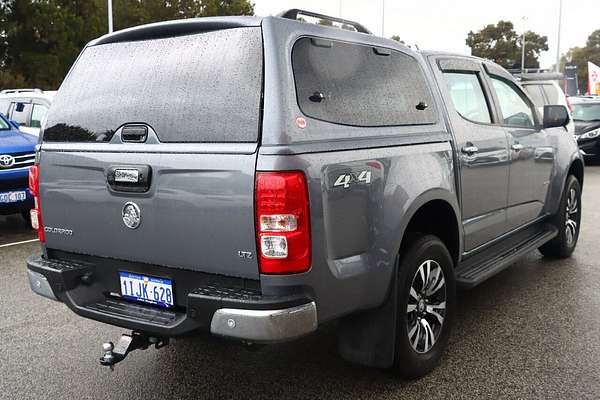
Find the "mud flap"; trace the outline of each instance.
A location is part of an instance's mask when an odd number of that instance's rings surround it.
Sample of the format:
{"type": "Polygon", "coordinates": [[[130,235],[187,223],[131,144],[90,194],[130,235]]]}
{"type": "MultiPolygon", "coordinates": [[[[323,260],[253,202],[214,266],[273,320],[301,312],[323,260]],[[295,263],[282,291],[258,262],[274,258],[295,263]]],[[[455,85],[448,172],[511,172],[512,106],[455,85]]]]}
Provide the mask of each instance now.
{"type": "Polygon", "coordinates": [[[389,287],[386,301],[379,308],[344,317],[340,322],[338,334],[338,350],[342,358],[352,363],[377,368],[390,368],[394,365],[395,351],[395,344],[397,321],[397,277],[399,260],[397,256],[395,264],[393,278],[389,287]]]}

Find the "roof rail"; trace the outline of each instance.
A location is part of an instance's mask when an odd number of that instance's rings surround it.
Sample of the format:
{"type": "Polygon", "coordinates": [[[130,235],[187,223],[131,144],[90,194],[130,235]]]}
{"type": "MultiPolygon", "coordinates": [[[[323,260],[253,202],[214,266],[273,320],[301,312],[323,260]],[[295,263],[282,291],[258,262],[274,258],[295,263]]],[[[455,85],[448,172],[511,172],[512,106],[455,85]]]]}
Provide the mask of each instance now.
{"type": "Polygon", "coordinates": [[[524,82],[550,80],[561,80],[565,79],[564,74],[555,72],[543,72],[531,73],[518,73],[513,75],[518,78],[524,82]]]}
{"type": "Polygon", "coordinates": [[[24,93],[28,93],[35,92],[40,93],[44,92],[41,89],[37,88],[25,88],[21,89],[4,89],[0,91],[0,94],[9,94],[24,93]]]}
{"type": "Polygon", "coordinates": [[[329,16],[313,12],[303,10],[299,9],[290,9],[281,13],[276,16],[288,19],[297,20],[299,15],[307,16],[329,21],[348,25],[353,27],[358,32],[369,34],[373,33],[370,31],[361,24],[351,21],[336,17],[329,16]]]}

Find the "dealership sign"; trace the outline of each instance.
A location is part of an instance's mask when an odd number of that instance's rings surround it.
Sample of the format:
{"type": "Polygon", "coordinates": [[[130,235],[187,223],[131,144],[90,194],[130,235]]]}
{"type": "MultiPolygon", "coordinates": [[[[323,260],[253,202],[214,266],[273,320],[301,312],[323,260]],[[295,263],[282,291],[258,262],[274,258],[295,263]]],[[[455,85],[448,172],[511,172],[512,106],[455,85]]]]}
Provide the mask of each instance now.
{"type": "Polygon", "coordinates": [[[577,72],[578,68],[577,65],[570,62],[568,62],[565,66],[564,74],[565,78],[564,85],[564,92],[569,96],[578,96],[578,81],[577,72]]]}
{"type": "Polygon", "coordinates": [[[594,64],[595,63],[588,62],[588,90],[589,94],[594,95],[600,95],[600,67],[594,64]]]}

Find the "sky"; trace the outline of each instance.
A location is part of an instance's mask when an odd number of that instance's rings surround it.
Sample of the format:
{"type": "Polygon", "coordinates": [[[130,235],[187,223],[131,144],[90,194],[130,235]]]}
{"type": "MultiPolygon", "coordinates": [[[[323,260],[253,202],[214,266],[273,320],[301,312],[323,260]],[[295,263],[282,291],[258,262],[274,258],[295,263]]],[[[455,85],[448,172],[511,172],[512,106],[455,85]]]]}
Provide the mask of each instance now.
{"type": "MultiPolygon", "coordinates": [[[[340,16],[340,10],[342,18],[360,22],[378,36],[382,34],[382,10],[385,9],[384,36],[398,35],[409,45],[417,44],[420,49],[449,51],[464,54],[470,54],[470,48],[464,44],[469,30],[477,31],[489,24],[496,24],[500,19],[512,21],[518,34],[526,29],[548,37],[549,51],[541,53],[540,62],[542,68],[549,68],[556,62],[559,6],[560,0],[463,0],[455,1],[433,0],[260,0],[251,0],[255,5],[255,13],[262,16],[275,15],[286,9],[297,8],[334,16],[340,16]]],[[[563,6],[560,51],[564,54],[570,47],[584,46],[588,36],[595,30],[600,28],[600,0],[563,0],[563,6]]]]}

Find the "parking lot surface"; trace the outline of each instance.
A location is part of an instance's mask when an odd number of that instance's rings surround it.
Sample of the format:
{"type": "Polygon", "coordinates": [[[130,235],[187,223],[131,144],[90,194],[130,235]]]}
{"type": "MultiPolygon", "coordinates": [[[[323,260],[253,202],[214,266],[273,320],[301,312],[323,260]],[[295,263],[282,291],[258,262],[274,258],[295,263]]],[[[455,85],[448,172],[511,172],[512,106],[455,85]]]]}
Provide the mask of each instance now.
{"type": "Polygon", "coordinates": [[[98,365],[102,342],[115,341],[124,330],[80,318],[59,303],[49,301],[30,293],[25,272],[25,258],[39,250],[37,242],[5,246],[35,237],[19,217],[0,217],[0,399],[206,399],[218,398],[241,399],[310,398],[325,399],[480,398],[531,398],[600,399],[600,235],[597,225],[600,221],[600,166],[586,167],[584,190],[582,230],[578,247],[572,258],[560,261],[543,259],[537,251],[473,290],[459,292],[459,311],[448,351],[441,364],[433,373],[417,381],[400,380],[389,372],[353,366],[337,357],[334,325],[326,326],[315,334],[295,342],[264,347],[251,351],[235,343],[198,337],[183,338],[163,349],[134,352],[112,372],[98,365]]]}

